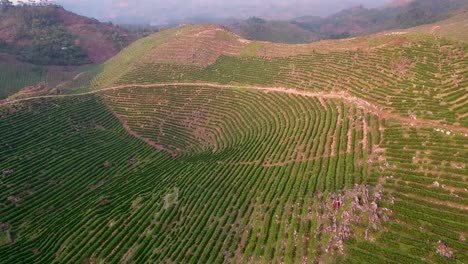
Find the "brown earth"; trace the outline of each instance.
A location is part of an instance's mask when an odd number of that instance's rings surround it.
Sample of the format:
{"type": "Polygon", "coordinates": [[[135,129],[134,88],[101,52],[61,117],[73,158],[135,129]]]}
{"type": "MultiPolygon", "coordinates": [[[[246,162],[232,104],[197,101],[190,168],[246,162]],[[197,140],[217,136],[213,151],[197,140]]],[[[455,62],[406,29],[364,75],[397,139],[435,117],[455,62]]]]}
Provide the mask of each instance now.
{"type": "Polygon", "coordinates": [[[75,44],[83,48],[87,53],[90,59],[95,63],[101,63],[116,55],[123,47],[117,47],[109,36],[112,33],[121,35],[126,41],[125,46],[136,40],[136,37],[131,34],[126,30],[108,23],[102,23],[96,20],[92,19],[69,12],[62,8],[58,8],[56,12],[63,24],[69,32],[76,36],[75,44]]]}

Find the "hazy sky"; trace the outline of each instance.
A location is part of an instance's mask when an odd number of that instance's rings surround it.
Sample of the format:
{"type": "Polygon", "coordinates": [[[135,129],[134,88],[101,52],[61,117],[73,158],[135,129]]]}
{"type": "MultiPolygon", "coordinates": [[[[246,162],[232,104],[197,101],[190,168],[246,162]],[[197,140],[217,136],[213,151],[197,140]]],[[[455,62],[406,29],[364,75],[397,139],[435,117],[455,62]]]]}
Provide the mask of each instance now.
{"type": "Polygon", "coordinates": [[[120,17],[134,17],[161,24],[171,20],[191,17],[208,16],[222,18],[246,18],[252,16],[257,16],[272,19],[285,19],[307,15],[318,15],[322,16],[337,12],[343,9],[361,4],[370,7],[380,6],[392,0],[54,0],[75,12],[103,20],[114,19],[120,17]]]}

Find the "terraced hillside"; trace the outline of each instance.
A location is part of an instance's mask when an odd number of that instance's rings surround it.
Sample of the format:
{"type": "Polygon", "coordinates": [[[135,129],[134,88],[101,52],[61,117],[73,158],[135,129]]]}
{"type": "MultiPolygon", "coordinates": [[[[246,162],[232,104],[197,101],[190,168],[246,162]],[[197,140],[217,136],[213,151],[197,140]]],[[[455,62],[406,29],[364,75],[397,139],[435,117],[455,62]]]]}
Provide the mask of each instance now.
{"type": "Polygon", "coordinates": [[[242,89],[227,89],[196,87],[156,87],[112,90],[99,93],[103,100],[91,95],[58,99],[44,99],[25,103],[22,109],[1,119],[0,126],[11,132],[2,137],[2,195],[4,199],[1,217],[5,243],[0,249],[6,261],[76,262],[81,260],[114,262],[137,261],[211,262],[235,261],[283,261],[287,262],[344,260],[348,261],[405,260],[417,263],[423,259],[436,262],[445,261],[436,252],[437,240],[443,241],[453,252],[452,260],[466,261],[466,244],[461,240],[467,230],[462,220],[466,207],[465,187],[466,135],[423,129],[408,129],[395,122],[389,123],[339,100],[307,97],[279,92],[268,93],[242,89]],[[337,200],[347,205],[337,211],[330,206],[337,200]],[[374,191],[358,184],[366,183],[378,186],[374,191]],[[104,106],[105,102],[116,112],[117,118],[104,106]],[[445,142],[451,147],[441,148],[437,142],[445,142]],[[426,239],[413,240],[415,234],[426,239]],[[409,228],[401,230],[401,222],[409,228]],[[408,152],[402,157],[402,149],[408,152]]]}
{"type": "MultiPolygon", "coordinates": [[[[216,60],[205,60],[207,65],[203,65],[194,61],[183,61],[168,63],[161,60],[152,61],[139,59],[133,55],[138,51],[150,50],[157,54],[162,47],[154,45],[152,38],[164,38],[167,34],[157,35],[141,41],[107,63],[105,67],[110,69],[99,75],[94,83],[97,89],[118,85],[177,82],[205,82],[238,85],[250,85],[292,88],[309,91],[343,92],[366,100],[387,111],[408,117],[436,120],[444,123],[468,125],[467,106],[468,48],[466,44],[421,34],[383,35],[340,41],[327,41],[306,45],[288,45],[254,42],[247,44],[236,54],[216,52],[211,53],[216,60]]],[[[185,35],[193,37],[194,28],[180,28],[177,30],[187,32],[171,33],[177,36],[171,50],[163,50],[167,56],[200,58],[202,52],[190,49],[192,41],[178,41],[185,35]]],[[[207,26],[198,27],[196,31],[209,32],[223,29],[207,26]]],[[[239,38],[235,43],[241,47],[243,43],[239,38]]],[[[216,41],[216,37],[208,37],[212,41],[216,41]]]]}
{"type": "Polygon", "coordinates": [[[105,64],[89,89],[75,94],[48,95],[6,102],[0,109],[0,170],[0,263],[101,263],[464,263],[468,261],[467,226],[465,219],[468,212],[467,180],[468,140],[466,88],[467,65],[465,44],[423,35],[384,35],[341,41],[295,46],[245,41],[219,27],[209,26],[188,26],[165,31],[139,41],[105,64]],[[178,54],[173,61],[166,61],[172,54],[178,54]]]}

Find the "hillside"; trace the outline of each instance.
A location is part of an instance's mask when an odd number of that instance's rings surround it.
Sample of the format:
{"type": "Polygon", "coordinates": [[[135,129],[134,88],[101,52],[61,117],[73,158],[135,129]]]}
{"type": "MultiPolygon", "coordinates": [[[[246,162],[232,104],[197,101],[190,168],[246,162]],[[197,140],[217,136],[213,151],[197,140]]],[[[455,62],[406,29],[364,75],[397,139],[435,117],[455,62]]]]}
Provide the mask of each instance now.
{"type": "Polygon", "coordinates": [[[140,40],[103,65],[103,70],[93,82],[93,86],[104,88],[116,85],[197,81],[239,85],[244,84],[280,87],[329,92],[343,91],[377,104],[381,108],[407,116],[412,112],[415,116],[438,120],[444,119],[446,123],[468,124],[467,117],[464,113],[466,105],[459,105],[458,97],[464,93],[466,60],[466,45],[446,40],[435,39],[429,35],[414,34],[394,35],[390,34],[336,41],[323,41],[305,45],[296,45],[276,44],[265,42],[248,42],[232,34],[230,38],[220,39],[216,34],[231,34],[221,28],[208,25],[195,27],[191,26],[178,28],[140,40]],[[205,43],[197,48],[192,44],[198,41],[205,43]]]}
{"type": "Polygon", "coordinates": [[[85,82],[89,83],[90,75],[95,75],[99,68],[98,64],[103,62],[112,57],[137,38],[137,34],[118,27],[74,14],[54,5],[42,6],[31,5],[19,6],[1,5],[0,13],[0,100],[7,98],[15,94],[19,96],[28,96],[29,94],[48,93],[60,94],[63,89],[67,88],[68,92],[81,89],[85,82]]]}
{"type": "Polygon", "coordinates": [[[127,30],[74,14],[54,5],[34,6],[8,6],[0,10],[0,49],[15,55],[22,60],[36,64],[49,65],[78,65],[92,63],[101,63],[117,54],[120,50],[136,39],[127,30]]]}
{"type": "Polygon", "coordinates": [[[302,45],[249,41],[217,25],[192,25],[165,30],[135,42],[87,76],[79,91],[64,87],[60,94],[39,93],[7,99],[0,108],[0,189],[0,263],[30,262],[51,263],[363,263],[464,263],[468,261],[466,237],[468,229],[465,219],[468,212],[467,180],[468,146],[468,47],[466,43],[422,33],[389,33],[343,40],[323,41],[302,45]]]}

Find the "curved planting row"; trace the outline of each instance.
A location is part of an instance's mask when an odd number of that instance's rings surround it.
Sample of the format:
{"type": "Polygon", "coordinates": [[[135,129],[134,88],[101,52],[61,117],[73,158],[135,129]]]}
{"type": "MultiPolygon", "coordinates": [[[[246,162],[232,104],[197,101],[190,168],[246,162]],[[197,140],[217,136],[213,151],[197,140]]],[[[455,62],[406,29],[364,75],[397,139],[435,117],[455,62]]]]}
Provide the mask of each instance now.
{"type": "MultiPolygon", "coordinates": [[[[100,93],[103,99],[126,125],[132,131],[140,136],[163,146],[169,151],[178,155],[189,156],[201,153],[216,153],[219,160],[228,163],[248,163],[266,166],[282,166],[291,163],[309,161],[322,158],[352,156],[351,163],[363,163],[372,145],[364,131],[370,134],[371,128],[365,114],[354,106],[349,106],[339,101],[311,98],[274,92],[270,93],[240,89],[229,89],[198,87],[172,87],[139,88],[111,90],[100,93]]],[[[378,131],[374,125],[374,132],[378,131]]]]}
{"type": "Polygon", "coordinates": [[[451,124],[468,126],[468,108],[466,93],[468,83],[467,60],[467,45],[442,39],[435,39],[429,36],[409,35],[412,40],[402,45],[386,46],[372,50],[336,51],[325,53],[310,52],[299,56],[290,56],[266,58],[258,57],[248,57],[222,56],[216,62],[204,68],[174,64],[137,64],[134,69],[128,72],[115,82],[121,84],[129,84],[186,81],[197,81],[221,83],[273,86],[319,91],[338,92],[343,91],[373,103],[385,109],[407,117],[437,120],[451,124]]]}
{"type": "MultiPolygon", "coordinates": [[[[0,246],[1,262],[75,262],[86,261],[127,262],[160,262],[164,261],[217,263],[233,259],[241,252],[243,259],[266,254],[259,252],[254,255],[248,248],[258,244],[270,249],[281,247],[274,240],[265,238],[246,240],[245,246],[241,245],[249,225],[265,225],[280,216],[288,219],[298,212],[287,208],[294,204],[301,204],[296,210],[304,210],[315,205],[314,196],[319,192],[334,191],[366,181],[367,156],[377,120],[355,108],[333,100],[321,100],[282,94],[203,88],[172,87],[168,88],[131,89],[102,93],[102,98],[123,120],[127,120],[129,128],[169,146],[177,146],[185,153],[176,159],[147,145],[124,130],[118,121],[94,95],[57,100],[32,101],[20,111],[0,119],[0,126],[2,130],[0,168],[1,225],[2,242],[0,246]],[[161,130],[150,127],[163,120],[161,130]],[[364,129],[370,134],[364,137],[364,129]]],[[[263,234],[286,239],[288,221],[282,221],[272,231],[264,230],[263,234]]],[[[314,225],[297,223],[299,235],[306,236],[314,231],[314,225]]],[[[302,245],[300,249],[289,248],[298,259],[307,254],[302,248],[314,247],[314,243],[302,245]]],[[[285,253],[278,250],[270,259],[276,259],[285,253]]]]}
{"type": "Polygon", "coordinates": [[[245,90],[198,87],[128,88],[103,92],[99,95],[30,101],[19,110],[0,119],[0,232],[0,263],[153,262],[247,263],[252,262],[337,262],[360,263],[381,261],[387,263],[466,262],[466,187],[466,135],[438,128],[428,129],[405,128],[392,121],[379,119],[341,101],[245,90]],[[134,133],[179,154],[176,159],[134,137],[134,133]]]}
{"type": "Polygon", "coordinates": [[[468,172],[468,152],[466,148],[468,141],[467,135],[440,128],[420,129],[404,127],[395,122],[388,121],[381,146],[385,151],[380,157],[379,165],[374,166],[375,170],[369,178],[369,182],[382,184],[388,198],[382,205],[392,210],[394,218],[386,227],[382,235],[372,242],[350,243],[349,247],[351,251],[365,256],[370,254],[375,255],[381,253],[385,260],[396,262],[421,263],[465,263],[468,259],[466,237],[468,226],[465,219],[468,212],[467,178],[468,172]]]}

